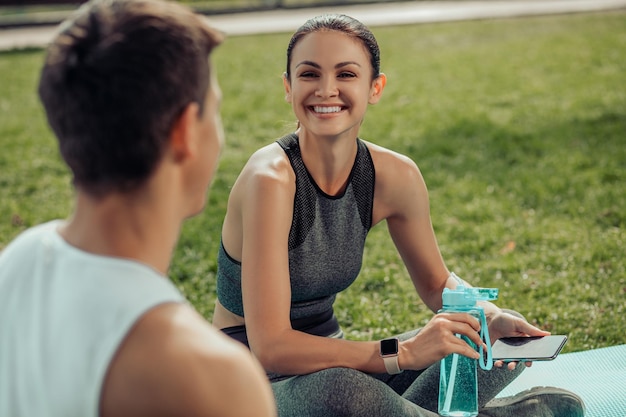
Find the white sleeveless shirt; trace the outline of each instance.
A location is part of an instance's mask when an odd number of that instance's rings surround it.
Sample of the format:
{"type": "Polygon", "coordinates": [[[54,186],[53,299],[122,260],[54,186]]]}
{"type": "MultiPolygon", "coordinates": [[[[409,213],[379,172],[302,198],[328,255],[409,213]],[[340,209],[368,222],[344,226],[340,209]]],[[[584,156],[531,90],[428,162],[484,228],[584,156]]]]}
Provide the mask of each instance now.
{"type": "Polygon", "coordinates": [[[146,265],[130,260],[93,255],[77,249],[64,241],[57,231],[60,221],[54,221],[33,228],[23,233],[0,253],[0,417],[20,417],[25,416],[94,417],[98,415],[101,389],[110,361],[129,330],[140,317],[150,309],[160,304],[170,302],[184,302],[184,297],[166,277],[146,265]]]}

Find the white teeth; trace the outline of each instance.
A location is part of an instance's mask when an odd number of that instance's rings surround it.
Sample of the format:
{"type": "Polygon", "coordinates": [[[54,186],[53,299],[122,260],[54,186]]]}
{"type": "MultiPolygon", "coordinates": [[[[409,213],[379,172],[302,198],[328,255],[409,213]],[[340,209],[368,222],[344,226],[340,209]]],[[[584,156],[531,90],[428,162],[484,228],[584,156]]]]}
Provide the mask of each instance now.
{"type": "Polygon", "coordinates": [[[337,106],[329,107],[318,106],[314,106],[314,111],[317,113],[336,113],[341,111],[341,107],[337,106]]]}

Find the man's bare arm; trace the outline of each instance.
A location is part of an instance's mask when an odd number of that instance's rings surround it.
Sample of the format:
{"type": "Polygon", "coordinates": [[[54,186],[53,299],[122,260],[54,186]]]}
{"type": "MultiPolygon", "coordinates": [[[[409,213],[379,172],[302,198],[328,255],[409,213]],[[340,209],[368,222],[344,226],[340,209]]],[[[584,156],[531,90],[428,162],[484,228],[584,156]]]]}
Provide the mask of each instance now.
{"type": "Polygon", "coordinates": [[[273,395],[267,377],[258,363],[244,346],[232,340],[213,327],[188,305],[171,303],[159,306],[151,310],[138,320],[121,345],[111,363],[103,385],[100,404],[101,417],[148,416],[168,416],[172,415],[201,416],[274,417],[276,413],[273,395]]]}

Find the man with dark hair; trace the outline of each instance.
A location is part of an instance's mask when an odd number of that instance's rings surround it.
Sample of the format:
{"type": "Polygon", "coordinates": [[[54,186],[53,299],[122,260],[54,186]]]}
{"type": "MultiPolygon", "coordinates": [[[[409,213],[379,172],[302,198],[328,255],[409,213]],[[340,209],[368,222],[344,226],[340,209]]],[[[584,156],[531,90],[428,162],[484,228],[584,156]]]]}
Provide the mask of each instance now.
{"type": "Polygon", "coordinates": [[[245,348],[221,334],[192,309],[166,275],[183,220],[202,210],[224,140],[219,111],[220,89],[208,56],[223,37],[202,18],[179,4],[149,0],[95,0],[85,5],[63,25],[48,50],[39,85],[40,96],[63,157],[72,172],[76,191],[75,210],[68,220],[51,221],[22,233],[0,255],[0,417],[41,416],[272,416],[276,413],[272,393],[262,368],[245,348]]]}

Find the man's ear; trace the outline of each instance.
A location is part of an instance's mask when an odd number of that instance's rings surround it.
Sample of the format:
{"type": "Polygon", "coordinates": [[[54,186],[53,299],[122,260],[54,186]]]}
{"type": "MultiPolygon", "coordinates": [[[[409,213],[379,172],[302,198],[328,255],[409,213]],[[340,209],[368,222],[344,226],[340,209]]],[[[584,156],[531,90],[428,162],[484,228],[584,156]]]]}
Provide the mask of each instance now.
{"type": "Polygon", "coordinates": [[[197,137],[196,132],[199,115],[199,107],[198,103],[192,102],[185,107],[174,123],[170,133],[169,139],[170,151],[173,158],[176,162],[180,162],[195,154],[197,137]]]}
{"type": "Polygon", "coordinates": [[[369,100],[369,104],[376,104],[380,99],[382,95],[385,86],[387,82],[387,78],[384,73],[380,73],[374,81],[373,81],[369,100]]]}
{"type": "Polygon", "coordinates": [[[290,81],[289,81],[287,73],[285,71],[282,78],[285,91],[285,98],[286,102],[291,103],[291,92],[290,81]]]}

